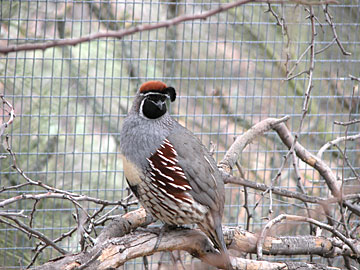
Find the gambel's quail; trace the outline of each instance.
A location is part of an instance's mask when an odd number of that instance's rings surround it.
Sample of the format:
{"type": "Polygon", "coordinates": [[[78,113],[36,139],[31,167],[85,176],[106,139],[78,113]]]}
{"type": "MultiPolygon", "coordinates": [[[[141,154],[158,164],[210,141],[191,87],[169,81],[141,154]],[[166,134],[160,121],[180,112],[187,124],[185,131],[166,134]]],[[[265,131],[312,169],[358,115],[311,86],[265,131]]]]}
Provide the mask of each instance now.
{"type": "Polygon", "coordinates": [[[221,223],[224,206],[224,184],[216,163],[202,143],[188,130],[182,126],[169,115],[166,103],[169,98],[172,103],[176,98],[175,89],[159,81],[150,81],[141,85],[130,111],[124,122],[120,135],[120,142],[123,159],[124,174],[131,189],[145,209],[155,217],[167,224],[172,225],[197,224],[204,233],[209,237],[216,248],[221,252],[226,268],[231,269],[228,253],[224,240],[221,223]]]}

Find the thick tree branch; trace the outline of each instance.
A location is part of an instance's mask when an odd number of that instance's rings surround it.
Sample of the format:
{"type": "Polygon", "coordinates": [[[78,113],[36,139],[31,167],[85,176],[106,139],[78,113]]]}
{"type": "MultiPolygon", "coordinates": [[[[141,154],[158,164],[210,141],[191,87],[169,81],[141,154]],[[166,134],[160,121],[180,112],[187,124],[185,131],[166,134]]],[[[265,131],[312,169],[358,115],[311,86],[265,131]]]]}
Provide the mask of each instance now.
{"type": "Polygon", "coordinates": [[[257,250],[258,258],[262,260],[263,250],[263,245],[265,240],[265,236],[272,226],[285,220],[289,221],[302,222],[307,222],[329,231],[333,233],[337,237],[347,245],[347,247],[351,249],[352,253],[350,254],[351,256],[360,257],[360,253],[359,253],[356,241],[348,238],[339,231],[332,226],[323,223],[311,218],[293,215],[282,214],[275,218],[269,221],[263,229],[258,239],[257,246],[257,250]]]}
{"type": "MultiPolygon", "coordinates": [[[[129,232],[139,226],[147,225],[153,219],[148,215],[144,209],[140,208],[123,216],[122,218],[116,221],[117,225],[117,229],[112,231],[112,234],[107,234],[106,237],[100,235],[96,245],[88,252],[84,252],[74,255],[69,255],[54,261],[49,262],[37,268],[38,270],[59,269],[73,270],[78,269],[96,269],[112,269],[120,266],[129,260],[154,254],[154,246],[157,241],[158,234],[158,230],[154,229],[154,232],[148,231],[137,231],[131,234],[129,232]]],[[[273,237],[267,236],[263,238],[263,250],[264,254],[292,255],[315,254],[323,256],[333,257],[345,254],[350,255],[352,250],[345,243],[339,244],[338,240],[333,238],[306,236],[291,236],[273,237]]],[[[165,232],[159,245],[157,252],[164,251],[184,250],[206,262],[217,267],[222,267],[218,263],[218,254],[213,248],[205,235],[199,230],[180,229],[165,232]]],[[[256,244],[258,241],[258,235],[236,227],[223,227],[224,231],[225,239],[229,248],[243,252],[250,253],[256,253],[256,244]]],[[[286,268],[286,263],[274,263],[262,261],[247,260],[239,258],[232,258],[233,265],[238,269],[244,269],[245,264],[251,264],[255,268],[245,268],[249,269],[280,269],[275,267],[283,266],[283,269],[295,269],[293,268],[286,268]]],[[[358,240],[351,243],[359,249],[360,245],[358,240]]],[[[315,269],[328,269],[326,268],[318,268],[325,266],[314,265],[315,269]]],[[[103,230],[108,232],[111,230],[103,230]]]]}

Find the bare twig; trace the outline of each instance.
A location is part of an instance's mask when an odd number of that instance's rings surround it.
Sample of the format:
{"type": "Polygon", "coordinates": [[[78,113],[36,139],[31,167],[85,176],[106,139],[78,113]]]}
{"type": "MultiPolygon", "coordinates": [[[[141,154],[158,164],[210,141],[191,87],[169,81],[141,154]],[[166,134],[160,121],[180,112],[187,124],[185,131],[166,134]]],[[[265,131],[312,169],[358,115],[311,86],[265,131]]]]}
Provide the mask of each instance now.
{"type": "MultiPolygon", "coordinates": [[[[250,222],[252,217],[252,215],[249,209],[248,202],[248,193],[247,186],[245,185],[243,185],[244,191],[244,202],[243,207],[244,207],[247,214],[246,229],[247,230],[249,230],[250,226],[250,222]]],[[[236,163],[236,168],[237,166],[240,175],[243,180],[245,177],[244,173],[238,161],[236,163]]],[[[224,182],[226,183],[225,179],[224,182]]],[[[230,184],[230,181],[229,182],[230,184]]]]}
{"type": "MultiPolygon", "coordinates": [[[[37,258],[48,245],[42,242],[41,242],[36,246],[35,251],[36,251],[34,255],[31,260],[31,261],[27,267],[27,269],[31,267],[35,262],[37,258]]],[[[59,242],[66,238],[71,236],[73,233],[77,231],[77,227],[75,227],[73,228],[67,232],[62,234],[62,235],[52,241],[55,243],[59,242]]]]}
{"type": "MultiPolygon", "coordinates": [[[[331,204],[339,202],[339,198],[325,198],[314,196],[309,195],[289,190],[284,188],[272,187],[272,192],[277,195],[285,197],[299,200],[305,203],[322,204],[331,204]]],[[[228,175],[229,176],[224,179],[224,183],[227,184],[232,183],[230,184],[235,184],[250,188],[257,190],[265,191],[271,188],[265,184],[251,181],[242,178],[228,175]]],[[[354,193],[356,194],[350,194],[344,195],[343,200],[360,200],[360,194],[354,193]]]]}
{"type": "Polygon", "coordinates": [[[4,212],[0,211],[0,216],[9,217],[7,216],[16,217],[26,218],[29,216],[24,215],[24,210],[19,211],[21,212],[4,212]]]}
{"type": "MultiPolygon", "coordinates": [[[[18,227],[16,228],[21,228],[21,230],[30,236],[34,236],[48,245],[53,247],[55,249],[62,254],[67,254],[67,252],[63,249],[58,246],[51,240],[46,236],[40,232],[37,231],[28,226],[17,219],[10,216],[6,216],[6,218],[12,221],[17,224],[18,227]]],[[[2,222],[6,224],[14,227],[12,223],[7,223],[3,221],[5,220],[0,219],[0,222],[2,222]]]]}
{"type": "Polygon", "coordinates": [[[292,76],[286,78],[285,80],[288,81],[300,76],[304,74],[309,74],[309,71],[307,70],[303,70],[305,71],[302,71],[292,76]]]}
{"type": "Polygon", "coordinates": [[[285,64],[286,72],[288,75],[288,67],[290,56],[290,48],[289,50],[291,40],[288,32],[288,28],[286,22],[284,14],[284,10],[283,9],[283,14],[281,17],[275,12],[270,3],[268,3],[268,10],[264,12],[270,12],[273,16],[275,19],[277,23],[281,28],[283,37],[286,38],[286,45],[285,49],[286,55],[286,59],[285,64]]]}
{"type": "Polygon", "coordinates": [[[28,185],[31,185],[31,183],[27,182],[23,183],[17,185],[6,187],[5,186],[1,187],[0,192],[1,193],[5,191],[11,190],[15,189],[16,190],[28,185]]]}
{"type": "Polygon", "coordinates": [[[354,76],[350,74],[349,73],[349,78],[350,76],[351,80],[354,80],[360,82],[360,78],[354,76]]]}
{"type": "MultiPolygon", "coordinates": [[[[306,192],[301,180],[302,180],[300,174],[298,164],[298,159],[295,153],[296,152],[292,152],[292,160],[294,171],[296,178],[296,183],[298,188],[301,192],[302,194],[306,195],[306,192]]],[[[308,202],[304,202],[304,205],[306,209],[308,217],[311,217],[310,208],[308,202]]],[[[310,235],[311,235],[313,231],[313,227],[311,223],[310,225],[310,235]]],[[[322,203],[321,205],[323,205],[322,203]]]]}
{"type": "MultiPolygon", "coordinates": [[[[314,203],[320,203],[326,199],[324,199],[319,197],[311,196],[297,192],[291,191],[287,189],[284,189],[276,187],[272,187],[272,191],[274,194],[286,197],[291,198],[297,199],[303,202],[314,203]]],[[[257,190],[265,191],[270,190],[270,187],[265,184],[251,181],[238,177],[230,176],[223,181],[227,184],[230,183],[239,185],[257,190]]]]}
{"type": "Polygon", "coordinates": [[[30,214],[30,219],[29,224],[31,228],[33,225],[33,220],[36,209],[37,204],[41,201],[39,200],[35,200],[34,204],[33,205],[32,210],[30,214]]]}
{"type": "Polygon", "coordinates": [[[6,100],[4,96],[1,93],[0,97],[4,105],[7,105],[9,109],[8,114],[9,114],[9,118],[5,123],[1,124],[0,129],[0,136],[2,136],[6,128],[13,123],[15,117],[15,115],[16,117],[14,108],[10,102],[6,100]]]}
{"type": "Polygon", "coordinates": [[[302,111],[302,115],[300,121],[298,132],[299,133],[295,135],[295,139],[294,144],[296,143],[297,139],[302,128],[303,122],[308,111],[309,103],[310,99],[311,91],[313,87],[313,74],[315,66],[315,37],[316,33],[314,17],[313,10],[313,9],[310,5],[309,10],[309,17],[311,24],[311,33],[310,52],[310,56],[308,74],[309,75],[307,87],[305,91],[302,111]]]}
{"type": "MultiPolygon", "coordinates": [[[[350,126],[348,125],[346,126],[345,127],[345,131],[344,150],[342,151],[340,147],[337,145],[336,146],[342,155],[343,157],[342,169],[341,186],[341,195],[340,211],[342,224],[348,237],[350,234],[349,230],[348,225],[346,222],[345,216],[345,212],[347,212],[347,207],[345,210],[342,202],[344,194],[344,187],[345,181],[344,183],[345,173],[345,164],[348,164],[355,176],[360,181],[359,175],[357,173],[349,161],[346,154],[347,150],[347,144],[348,140],[347,140],[349,128],[350,126]]],[[[352,101],[350,104],[349,110],[349,114],[348,118],[350,122],[353,107],[352,109],[352,101]]],[[[353,86],[351,100],[354,98],[355,92],[359,86],[355,85],[357,86],[353,86]]]]}
{"type": "MultiPolygon", "coordinates": [[[[109,201],[83,195],[72,193],[74,194],[70,195],[62,193],[52,192],[47,192],[49,193],[31,194],[24,194],[0,201],[0,207],[4,207],[10,204],[26,199],[37,200],[53,198],[62,199],[66,199],[78,202],[87,201],[106,206],[113,205],[124,205],[124,203],[128,199],[126,198],[120,201],[109,201]]],[[[137,204],[137,201],[132,201],[127,203],[127,207],[132,205],[137,204]]]]}
{"type": "Polygon", "coordinates": [[[310,47],[309,45],[310,51],[310,66],[307,72],[309,76],[308,83],[304,96],[304,100],[302,109],[302,113],[299,126],[298,131],[295,135],[294,141],[286,155],[285,155],[282,163],[275,177],[271,179],[271,183],[269,189],[261,194],[263,195],[269,192],[270,203],[269,206],[269,216],[273,213],[272,206],[272,188],[274,184],[279,178],[290,156],[293,152],[300,133],[301,131],[304,120],[308,111],[309,103],[310,99],[310,95],[313,85],[312,86],[313,78],[313,74],[315,62],[314,61],[315,56],[314,52],[315,40],[315,35],[316,31],[315,28],[315,24],[312,5],[311,7],[310,5],[309,10],[310,15],[309,16],[311,23],[311,27],[312,33],[310,47]]]}
{"type": "Polygon", "coordinates": [[[307,71],[303,71],[293,76],[289,77],[293,72],[302,59],[307,53],[310,50],[311,46],[312,45],[309,45],[300,56],[297,60],[294,65],[288,73],[287,76],[286,80],[290,80],[301,75],[305,73],[307,73],[307,71]]]}
{"type": "Polygon", "coordinates": [[[354,120],[344,122],[338,121],[334,121],[334,124],[339,125],[346,126],[355,124],[360,123],[360,119],[352,119],[354,120]]]}
{"type": "Polygon", "coordinates": [[[338,45],[338,46],[343,54],[343,55],[350,56],[351,54],[350,52],[346,51],[341,42],[337,34],[335,25],[333,21],[332,22],[332,17],[329,13],[328,10],[328,6],[327,4],[323,4],[322,6],[325,17],[326,22],[328,23],[332,30],[334,38],[336,41],[338,45]]]}
{"type": "MultiPolygon", "coordinates": [[[[0,207],[4,207],[22,200],[36,200],[30,213],[30,227],[16,219],[19,217],[26,217],[21,213],[1,212],[0,215],[14,222],[9,222],[3,219],[0,220],[3,223],[16,228],[32,237],[33,236],[37,238],[41,241],[36,247],[36,252],[30,263],[29,267],[33,264],[42,250],[48,246],[52,246],[62,254],[66,254],[66,251],[57,246],[55,243],[70,235],[77,230],[83,232],[85,236],[91,240],[90,236],[88,235],[94,228],[94,219],[106,206],[111,205],[122,206],[125,208],[138,202],[136,201],[127,202],[128,198],[123,200],[114,202],[100,199],[65,191],[45,184],[40,181],[35,181],[26,175],[24,171],[18,166],[15,153],[12,150],[9,137],[7,134],[5,141],[7,146],[7,150],[12,159],[12,168],[16,170],[27,182],[9,187],[2,187],[0,191],[1,192],[14,189],[18,189],[25,186],[30,185],[38,186],[48,191],[47,193],[33,194],[24,194],[1,200],[0,207]],[[48,238],[43,234],[32,228],[33,220],[37,205],[40,200],[50,198],[65,199],[71,201],[74,205],[77,212],[77,217],[81,226],[78,226],[67,233],[62,235],[53,241],[48,238]],[[78,202],[85,201],[96,203],[101,205],[100,210],[95,212],[91,217],[84,208],[78,202]],[[84,213],[86,217],[80,220],[79,215],[79,209],[82,209],[81,213],[84,213]],[[89,224],[87,229],[85,226],[87,222],[89,224]]],[[[15,116],[15,112],[11,103],[1,96],[4,104],[8,106],[9,110],[9,118],[7,122],[1,125],[0,129],[2,134],[7,127],[12,124],[15,116]]]]}
{"type": "Polygon", "coordinates": [[[331,42],[322,48],[316,51],[315,54],[316,55],[321,53],[330,47],[335,43],[336,39],[335,37],[331,42]]]}
{"type": "MultiPolygon", "coordinates": [[[[356,134],[356,135],[344,137],[340,137],[328,142],[322,146],[316,155],[318,158],[322,158],[323,153],[329,148],[337,145],[341,142],[348,141],[354,141],[358,139],[360,139],[360,134],[356,134]]],[[[348,125],[349,122],[348,122],[344,125],[348,125]]]]}

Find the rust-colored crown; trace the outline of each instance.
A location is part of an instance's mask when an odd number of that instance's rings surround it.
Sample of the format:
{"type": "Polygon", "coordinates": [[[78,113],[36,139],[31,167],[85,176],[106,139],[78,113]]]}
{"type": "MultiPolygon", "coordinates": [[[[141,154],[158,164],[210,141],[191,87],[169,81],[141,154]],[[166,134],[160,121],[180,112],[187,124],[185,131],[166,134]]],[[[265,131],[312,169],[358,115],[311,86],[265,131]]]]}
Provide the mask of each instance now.
{"type": "Polygon", "coordinates": [[[163,90],[167,88],[167,85],[164,83],[160,81],[150,81],[143,83],[140,88],[140,93],[146,92],[150,90],[162,91],[163,90]]]}

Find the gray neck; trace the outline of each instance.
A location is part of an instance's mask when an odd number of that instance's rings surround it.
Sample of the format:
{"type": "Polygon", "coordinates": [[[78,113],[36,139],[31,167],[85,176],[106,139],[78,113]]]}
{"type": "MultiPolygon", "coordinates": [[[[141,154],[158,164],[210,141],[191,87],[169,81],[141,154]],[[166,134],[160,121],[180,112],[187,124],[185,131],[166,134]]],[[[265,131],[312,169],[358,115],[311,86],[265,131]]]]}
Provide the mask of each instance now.
{"type": "Polygon", "coordinates": [[[146,167],[148,163],[146,159],[150,157],[158,149],[165,138],[167,138],[174,126],[174,121],[167,112],[162,116],[156,119],[145,119],[132,109],[130,111],[123,124],[120,136],[120,146],[122,154],[128,159],[136,164],[146,167]]]}

